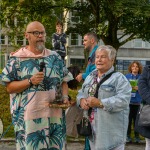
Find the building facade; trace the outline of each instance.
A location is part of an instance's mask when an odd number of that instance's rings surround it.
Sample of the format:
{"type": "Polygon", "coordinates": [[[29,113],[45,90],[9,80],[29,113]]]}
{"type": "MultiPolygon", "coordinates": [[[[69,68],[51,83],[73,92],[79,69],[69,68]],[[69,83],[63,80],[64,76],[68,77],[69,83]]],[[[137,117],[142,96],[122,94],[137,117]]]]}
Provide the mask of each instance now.
{"type": "MultiPolygon", "coordinates": [[[[144,67],[144,65],[150,65],[150,43],[145,41],[142,41],[142,39],[136,39],[131,41],[130,41],[121,47],[119,49],[117,53],[116,68],[119,71],[126,73],[129,63],[135,60],[140,61],[144,67]]],[[[66,47],[67,51],[66,62],[66,66],[68,67],[71,65],[76,65],[83,69],[85,65],[84,49],[83,42],[83,37],[78,34],[74,33],[70,33],[67,38],[67,43],[66,47]]],[[[7,34],[7,29],[2,29],[0,33],[0,69],[2,69],[5,65],[7,61],[9,54],[11,51],[15,51],[17,48],[11,45],[20,45],[25,46],[27,43],[26,39],[25,39],[23,33],[21,36],[17,36],[13,39],[13,43],[12,44],[12,39],[7,34]]],[[[64,16],[66,16],[66,22],[64,26],[64,31],[66,31],[67,27],[67,22],[69,19],[71,23],[76,23],[81,19],[77,16],[75,16],[76,11],[69,12],[65,12],[64,10],[64,16]]],[[[103,42],[100,40],[98,44],[103,46],[103,42]]],[[[17,26],[17,20],[14,20],[14,22],[17,26]]]]}
{"type": "MultiPolygon", "coordinates": [[[[148,65],[150,65],[150,43],[142,40],[143,39],[135,39],[133,40],[128,42],[119,48],[117,53],[116,68],[117,70],[122,72],[126,74],[128,66],[132,61],[136,60],[141,62],[143,66],[148,65]]],[[[83,41],[83,37],[77,34],[73,33],[72,33],[68,35],[67,49],[67,53],[66,64],[68,66],[72,65],[76,65],[80,67],[82,69],[85,64],[84,51],[83,41]]],[[[77,17],[79,16],[75,16],[75,11],[72,11],[65,16],[67,16],[67,20],[66,23],[69,20],[72,24],[76,23],[81,19],[77,17]]],[[[98,44],[99,45],[103,45],[103,42],[100,40],[98,44]]],[[[118,35],[118,37],[121,36],[121,31],[118,35]]],[[[65,27],[67,28],[67,24],[65,27]]]]}

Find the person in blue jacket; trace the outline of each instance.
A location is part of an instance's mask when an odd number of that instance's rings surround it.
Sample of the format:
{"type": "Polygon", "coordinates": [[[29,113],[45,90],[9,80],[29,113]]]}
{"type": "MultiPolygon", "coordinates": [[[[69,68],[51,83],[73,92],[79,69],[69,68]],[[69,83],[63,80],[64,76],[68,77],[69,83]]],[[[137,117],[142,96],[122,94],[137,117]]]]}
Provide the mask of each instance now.
{"type": "MultiPolygon", "coordinates": [[[[127,76],[126,77],[129,81],[132,87],[132,90],[130,103],[129,107],[130,105],[129,121],[127,133],[127,138],[126,142],[133,142],[131,137],[131,133],[132,123],[132,121],[134,125],[133,125],[135,128],[135,122],[138,110],[140,106],[141,102],[141,98],[138,91],[138,86],[137,86],[140,75],[142,72],[142,67],[141,63],[137,61],[133,61],[129,66],[128,69],[129,73],[125,75],[127,76]]],[[[134,130],[134,135],[135,137],[134,142],[139,143],[140,141],[139,134],[135,131],[134,130]]]]}
{"type": "MultiPolygon", "coordinates": [[[[95,69],[96,69],[95,62],[95,53],[98,47],[98,39],[96,33],[92,32],[90,32],[84,35],[83,43],[85,50],[89,51],[88,63],[86,69],[84,73],[79,73],[76,78],[77,81],[80,82],[83,80],[85,80],[88,75],[95,69]]],[[[90,146],[89,142],[88,137],[85,137],[85,146],[84,150],[90,150],[90,146]]]]}
{"type": "Polygon", "coordinates": [[[94,32],[90,32],[84,35],[83,43],[85,50],[89,51],[88,64],[84,73],[80,73],[76,78],[77,81],[80,82],[83,80],[85,80],[86,77],[96,68],[95,65],[95,52],[98,47],[97,42],[98,44],[98,39],[96,34],[94,32]]]}

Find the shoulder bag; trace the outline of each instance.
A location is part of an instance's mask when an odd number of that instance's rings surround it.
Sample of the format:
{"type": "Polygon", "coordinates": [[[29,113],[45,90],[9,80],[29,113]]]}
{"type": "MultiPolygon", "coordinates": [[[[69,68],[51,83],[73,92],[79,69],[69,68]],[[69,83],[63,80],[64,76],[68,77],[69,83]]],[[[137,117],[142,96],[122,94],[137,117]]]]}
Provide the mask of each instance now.
{"type": "Polygon", "coordinates": [[[139,113],[139,117],[138,124],[140,126],[147,126],[148,127],[149,126],[150,128],[150,105],[147,104],[145,105],[146,104],[142,105],[138,113],[139,113]]]}

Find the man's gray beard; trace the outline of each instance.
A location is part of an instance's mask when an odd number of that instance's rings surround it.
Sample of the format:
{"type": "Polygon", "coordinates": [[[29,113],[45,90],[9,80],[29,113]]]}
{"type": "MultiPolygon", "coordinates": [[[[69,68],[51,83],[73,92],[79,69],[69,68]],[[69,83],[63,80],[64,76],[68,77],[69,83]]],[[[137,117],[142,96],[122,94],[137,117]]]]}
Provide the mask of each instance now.
{"type": "Polygon", "coordinates": [[[43,52],[44,48],[45,50],[45,45],[37,45],[36,48],[37,51],[42,52],[43,52]]]}

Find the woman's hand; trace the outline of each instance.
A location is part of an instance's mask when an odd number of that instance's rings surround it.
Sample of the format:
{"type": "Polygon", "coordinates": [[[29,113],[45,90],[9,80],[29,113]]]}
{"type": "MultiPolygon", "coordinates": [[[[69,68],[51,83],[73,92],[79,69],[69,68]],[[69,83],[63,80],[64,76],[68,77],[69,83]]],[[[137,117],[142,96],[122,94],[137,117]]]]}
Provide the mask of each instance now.
{"type": "Polygon", "coordinates": [[[100,103],[100,100],[94,97],[88,97],[87,100],[87,105],[90,107],[99,107],[100,103]]]}
{"type": "Polygon", "coordinates": [[[133,85],[132,90],[136,90],[137,91],[138,90],[138,86],[134,86],[133,85]]]}
{"type": "Polygon", "coordinates": [[[88,110],[89,108],[87,101],[85,98],[82,98],[80,101],[80,107],[85,110],[88,110]]]}

